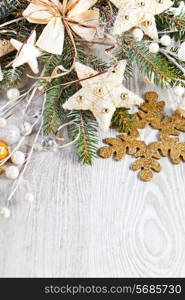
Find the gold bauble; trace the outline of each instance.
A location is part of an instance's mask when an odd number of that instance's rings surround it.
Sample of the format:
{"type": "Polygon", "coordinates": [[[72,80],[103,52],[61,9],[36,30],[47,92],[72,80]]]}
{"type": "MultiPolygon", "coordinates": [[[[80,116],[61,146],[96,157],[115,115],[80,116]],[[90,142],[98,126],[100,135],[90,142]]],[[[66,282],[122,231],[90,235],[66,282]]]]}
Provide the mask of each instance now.
{"type": "Polygon", "coordinates": [[[5,142],[1,141],[0,142],[0,161],[6,158],[7,156],[8,158],[9,153],[8,146],[5,142]]]}

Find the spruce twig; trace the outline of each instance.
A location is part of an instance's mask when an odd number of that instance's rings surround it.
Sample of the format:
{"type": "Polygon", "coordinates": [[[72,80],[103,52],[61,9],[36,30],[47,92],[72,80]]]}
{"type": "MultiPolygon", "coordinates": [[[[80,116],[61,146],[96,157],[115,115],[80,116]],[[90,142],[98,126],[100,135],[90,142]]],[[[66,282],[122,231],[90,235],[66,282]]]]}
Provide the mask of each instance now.
{"type": "Polygon", "coordinates": [[[69,130],[70,136],[71,136],[73,140],[79,133],[79,139],[76,141],[75,146],[79,159],[83,164],[92,165],[93,161],[97,156],[97,146],[98,142],[97,135],[97,128],[98,126],[92,114],[88,111],[73,111],[68,114],[68,118],[72,121],[72,125],[70,125],[69,130]]]}

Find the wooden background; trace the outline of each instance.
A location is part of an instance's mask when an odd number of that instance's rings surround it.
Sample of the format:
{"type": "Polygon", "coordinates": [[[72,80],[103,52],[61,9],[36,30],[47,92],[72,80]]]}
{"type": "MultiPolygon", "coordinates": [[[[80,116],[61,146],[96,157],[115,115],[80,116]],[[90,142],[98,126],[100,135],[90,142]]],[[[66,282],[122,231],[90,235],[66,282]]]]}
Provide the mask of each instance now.
{"type": "MultiPolygon", "coordinates": [[[[34,191],[36,199],[31,207],[21,199],[27,186],[27,182],[23,183],[11,206],[11,218],[7,220],[0,220],[0,277],[7,277],[137,277],[185,277],[185,186],[184,181],[185,163],[174,167],[167,158],[160,160],[164,171],[156,175],[152,182],[146,183],[139,181],[136,173],[128,169],[133,159],[127,156],[122,162],[116,162],[109,160],[97,159],[93,167],[81,166],[77,160],[72,147],[60,152],[35,153],[31,164],[26,173],[30,188],[34,191]]],[[[175,96],[170,90],[161,90],[145,84],[141,76],[136,76],[135,80],[126,85],[135,92],[142,96],[145,91],[155,90],[159,92],[160,98],[168,101],[168,111],[175,106],[175,96]]],[[[0,206],[5,205],[11,182],[5,179],[0,180],[0,206]]],[[[142,136],[148,143],[156,139],[156,133],[153,129],[143,130],[142,136]]],[[[115,135],[114,131],[103,135],[107,137],[115,135]]]]}

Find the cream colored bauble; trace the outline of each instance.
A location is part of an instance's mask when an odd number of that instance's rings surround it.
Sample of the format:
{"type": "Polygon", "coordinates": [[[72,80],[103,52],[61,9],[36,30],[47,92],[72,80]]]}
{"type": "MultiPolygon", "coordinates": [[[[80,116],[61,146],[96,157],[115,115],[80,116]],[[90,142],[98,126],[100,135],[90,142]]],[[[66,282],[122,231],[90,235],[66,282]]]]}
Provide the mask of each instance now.
{"type": "Polygon", "coordinates": [[[12,164],[13,163],[16,165],[23,165],[25,161],[25,155],[24,153],[20,151],[17,151],[13,153],[11,157],[12,164]]]}
{"type": "Polygon", "coordinates": [[[150,52],[155,54],[159,52],[159,44],[155,42],[154,42],[150,44],[149,47],[149,52],[150,52]]]}
{"type": "Polygon", "coordinates": [[[134,39],[134,40],[139,41],[141,41],[143,38],[144,34],[142,30],[138,28],[134,28],[136,29],[132,30],[132,35],[134,39]]]}
{"type": "Polygon", "coordinates": [[[160,40],[160,42],[163,46],[167,46],[166,47],[170,45],[172,41],[170,36],[168,35],[163,35],[160,40]]]}
{"type": "Polygon", "coordinates": [[[34,201],[34,195],[31,193],[26,193],[24,198],[27,203],[32,204],[34,201]]]}
{"type": "Polygon", "coordinates": [[[9,100],[16,100],[20,95],[20,91],[16,88],[12,88],[8,90],[7,91],[7,96],[9,100]]]}
{"type": "Polygon", "coordinates": [[[2,208],[0,208],[0,217],[6,219],[10,217],[10,210],[6,207],[2,208]]]}
{"type": "Polygon", "coordinates": [[[20,138],[20,132],[19,128],[14,125],[11,125],[7,124],[7,126],[3,128],[0,128],[0,139],[4,140],[7,144],[14,144],[18,142],[20,138]]]}
{"type": "Polygon", "coordinates": [[[12,180],[16,179],[19,175],[19,169],[15,166],[8,166],[10,167],[6,167],[5,171],[5,175],[8,179],[12,179],[12,180]]]}

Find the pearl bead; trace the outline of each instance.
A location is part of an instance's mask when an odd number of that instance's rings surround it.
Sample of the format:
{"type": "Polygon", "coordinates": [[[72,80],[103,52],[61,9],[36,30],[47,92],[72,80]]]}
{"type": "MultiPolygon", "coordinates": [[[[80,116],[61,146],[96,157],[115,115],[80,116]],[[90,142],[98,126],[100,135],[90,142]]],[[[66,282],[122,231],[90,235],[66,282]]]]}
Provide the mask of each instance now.
{"type": "Polygon", "coordinates": [[[168,35],[163,35],[160,40],[161,44],[164,46],[169,46],[171,43],[171,37],[168,35]]]}
{"type": "Polygon", "coordinates": [[[139,41],[141,41],[143,38],[144,34],[142,30],[138,28],[136,28],[132,31],[132,35],[134,39],[134,40],[139,41]]]}
{"type": "Polygon", "coordinates": [[[10,89],[7,91],[7,96],[9,100],[13,100],[17,99],[20,95],[20,91],[18,89],[14,88],[10,89]]]}
{"type": "Polygon", "coordinates": [[[17,151],[13,153],[11,157],[12,164],[13,163],[17,165],[23,165],[25,161],[25,157],[24,153],[20,151],[17,151]]]}
{"type": "Polygon", "coordinates": [[[26,193],[25,196],[25,201],[30,204],[34,202],[34,195],[31,193],[26,193]]]}
{"type": "Polygon", "coordinates": [[[10,217],[10,210],[8,208],[4,207],[5,208],[0,208],[0,217],[5,218],[6,219],[10,217]]]}
{"type": "Polygon", "coordinates": [[[185,61],[185,42],[183,43],[182,43],[178,51],[178,56],[179,60],[184,61],[185,61]]]}
{"type": "Polygon", "coordinates": [[[7,122],[6,119],[2,118],[0,118],[0,128],[2,128],[6,127],[7,122]]]}
{"type": "Polygon", "coordinates": [[[31,134],[32,130],[32,126],[29,122],[25,122],[21,125],[20,130],[21,128],[21,133],[23,136],[27,136],[31,134]]]}
{"type": "Polygon", "coordinates": [[[5,172],[6,177],[9,179],[16,179],[19,175],[19,169],[15,166],[8,166],[10,167],[6,167],[5,172]]]}
{"type": "Polygon", "coordinates": [[[158,53],[159,51],[159,44],[154,42],[152,42],[149,46],[149,51],[152,53],[158,53]]]}
{"type": "Polygon", "coordinates": [[[176,86],[174,89],[174,91],[175,95],[181,97],[184,93],[185,89],[184,88],[180,86],[176,86]]]}
{"type": "Polygon", "coordinates": [[[6,142],[6,143],[12,145],[10,144],[14,144],[19,141],[20,137],[20,132],[19,128],[14,125],[8,125],[4,128],[0,128],[0,138],[6,142]]]}

